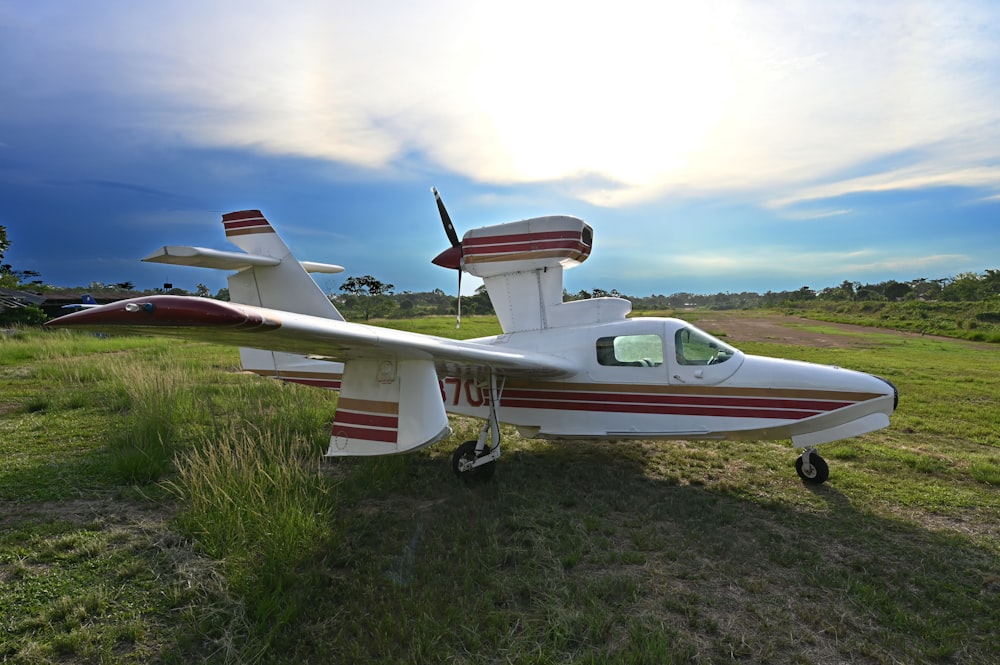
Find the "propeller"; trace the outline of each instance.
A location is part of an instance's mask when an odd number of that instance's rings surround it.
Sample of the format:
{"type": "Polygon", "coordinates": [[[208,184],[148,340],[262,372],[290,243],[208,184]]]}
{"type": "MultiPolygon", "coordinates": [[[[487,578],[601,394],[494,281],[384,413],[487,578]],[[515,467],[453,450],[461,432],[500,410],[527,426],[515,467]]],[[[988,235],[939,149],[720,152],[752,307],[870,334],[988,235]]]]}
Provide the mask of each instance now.
{"type": "Polygon", "coordinates": [[[433,186],[431,190],[434,195],[437,206],[445,232],[451,244],[450,248],[439,254],[432,262],[437,265],[447,268],[456,269],[458,273],[458,285],[456,329],[460,328],[461,318],[461,294],[463,249],[460,240],[452,222],[449,214],[437,189],[433,186]]]}
{"type": "Polygon", "coordinates": [[[438,190],[433,186],[431,190],[435,197],[436,203],[447,236],[452,246],[457,247],[461,244],[453,224],[438,190]]]}

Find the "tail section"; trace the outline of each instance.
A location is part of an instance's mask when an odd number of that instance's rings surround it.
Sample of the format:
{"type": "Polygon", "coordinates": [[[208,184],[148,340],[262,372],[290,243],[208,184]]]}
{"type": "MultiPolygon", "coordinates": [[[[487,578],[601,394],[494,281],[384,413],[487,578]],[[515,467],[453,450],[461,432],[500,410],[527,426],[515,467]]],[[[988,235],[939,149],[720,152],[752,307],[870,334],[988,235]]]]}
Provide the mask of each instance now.
{"type": "MultiPolygon", "coordinates": [[[[251,266],[231,275],[228,279],[231,301],[337,320],[345,320],[307,272],[305,267],[292,256],[291,251],[259,210],[248,210],[222,215],[227,238],[250,255],[268,257],[279,260],[277,264],[251,266]]],[[[323,264],[308,264],[315,267],[323,264]]]]}
{"type": "MultiPolygon", "coordinates": [[[[244,252],[235,252],[183,246],[166,246],[144,258],[143,261],[238,271],[228,277],[230,298],[233,302],[337,320],[345,320],[312,278],[308,272],[333,273],[343,272],[343,268],[336,265],[312,262],[299,262],[259,209],[226,213],[222,218],[227,239],[244,252]]],[[[344,365],[292,354],[240,348],[241,362],[245,370],[287,381],[338,389],[344,365]]]]}

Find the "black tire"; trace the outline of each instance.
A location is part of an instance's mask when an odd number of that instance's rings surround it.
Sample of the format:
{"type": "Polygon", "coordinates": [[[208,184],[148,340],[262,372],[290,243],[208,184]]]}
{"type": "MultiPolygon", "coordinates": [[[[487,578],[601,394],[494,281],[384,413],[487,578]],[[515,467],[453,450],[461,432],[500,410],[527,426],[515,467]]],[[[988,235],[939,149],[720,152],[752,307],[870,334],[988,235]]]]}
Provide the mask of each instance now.
{"type": "MultiPolygon", "coordinates": [[[[496,463],[495,460],[464,472],[460,471],[459,465],[462,460],[472,460],[476,459],[476,453],[477,441],[466,441],[459,446],[454,453],[452,459],[453,470],[457,476],[468,484],[484,482],[489,481],[494,475],[496,463]]],[[[484,454],[489,452],[484,448],[484,454]]]]}
{"type": "Polygon", "coordinates": [[[807,475],[803,470],[803,461],[801,456],[797,458],[795,464],[796,472],[804,483],[811,485],[819,485],[825,482],[829,477],[829,467],[826,461],[819,455],[815,452],[810,453],[810,460],[812,467],[812,474],[807,475]]]}

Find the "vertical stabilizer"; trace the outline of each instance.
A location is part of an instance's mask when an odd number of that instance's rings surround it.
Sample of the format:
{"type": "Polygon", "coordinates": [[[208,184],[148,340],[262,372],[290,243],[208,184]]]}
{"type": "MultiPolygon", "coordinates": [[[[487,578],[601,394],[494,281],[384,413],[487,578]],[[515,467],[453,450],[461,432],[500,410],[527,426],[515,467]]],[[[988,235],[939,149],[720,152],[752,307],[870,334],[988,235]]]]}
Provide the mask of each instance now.
{"type": "Polygon", "coordinates": [[[235,302],[343,321],[342,316],[274,230],[259,210],[248,210],[224,214],[223,219],[227,239],[249,254],[257,256],[272,257],[279,261],[276,265],[254,266],[246,268],[228,278],[231,301],[235,302]]]}

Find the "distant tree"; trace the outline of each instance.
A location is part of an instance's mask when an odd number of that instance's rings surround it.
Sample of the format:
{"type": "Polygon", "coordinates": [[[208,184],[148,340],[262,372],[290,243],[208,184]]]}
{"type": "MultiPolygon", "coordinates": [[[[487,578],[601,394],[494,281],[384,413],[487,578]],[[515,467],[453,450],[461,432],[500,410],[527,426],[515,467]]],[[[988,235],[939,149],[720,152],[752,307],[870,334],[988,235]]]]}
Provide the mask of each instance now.
{"type": "Polygon", "coordinates": [[[0,324],[5,325],[17,324],[20,325],[40,325],[45,322],[48,318],[44,311],[32,303],[23,307],[0,309],[0,324]]]}
{"type": "Polygon", "coordinates": [[[846,301],[852,301],[856,299],[856,289],[859,284],[852,282],[848,280],[844,280],[838,287],[828,287],[821,290],[816,296],[823,300],[846,301]]]}
{"type": "Polygon", "coordinates": [[[110,285],[113,289],[126,291],[130,291],[134,289],[134,283],[130,281],[124,281],[110,285]]]}
{"type": "Polygon", "coordinates": [[[0,287],[14,289],[26,284],[30,284],[34,286],[40,286],[42,283],[38,272],[31,270],[14,270],[10,264],[0,265],[0,287]]]}
{"type": "Polygon", "coordinates": [[[480,314],[489,314],[494,313],[493,305],[485,285],[481,285],[476,290],[473,296],[462,296],[462,305],[463,313],[471,315],[480,314]]]}
{"type": "Polygon", "coordinates": [[[882,301],[886,298],[875,288],[867,285],[858,289],[856,296],[856,300],[865,302],[878,301],[882,301]]]}
{"type": "Polygon", "coordinates": [[[209,288],[204,284],[200,283],[196,285],[196,291],[195,295],[199,297],[203,297],[207,298],[211,297],[211,292],[209,288]]]}
{"type": "Polygon", "coordinates": [[[891,279],[890,281],[886,282],[882,291],[884,295],[888,300],[893,301],[901,300],[912,290],[912,286],[907,283],[901,283],[891,279]]]}
{"type": "Polygon", "coordinates": [[[954,301],[973,301],[981,299],[983,295],[983,279],[979,274],[971,272],[966,272],[955,276],[943,287],[941,296],[943,300],[954,301]]]}
{"type": "Polygon", "coordinates": [[[394,285],[383,282],[370,275],[365,275],[361,277],[348,277],[338,289],[345,292],[349,297],[345,299],[345,303],[350,307],[357,310],[365,321],[369,320],[372,316],[384,316],[391,310],[395,303],[387,296],[392,296],[394,285]]]}
{"type": "Polygon", "coordinates": [[[1000,270],[992,269],[987,269],[984,274],[983,279],[983,287],[987,296],[993,296],[1000,295],[1000,270]]]}
{"type": "MultiPolygon", "coordinates": [[[[0,287],[14,289],[26,283],[41,284],[39,273],[31,270],[15,270],[11,264],[0,264],[0,287]]],[[[0,225],[0,259],[1,261],[6,250],[10,247],[11,243],[7,235],[5,226],[0,225]]]]}
{"type": "Polygon", "coordinates": [[[224,287],[219,289],[214,297],[218,300],[223,301],[230,301],[230,295],[228,287],[224,287]]]}

